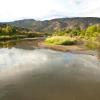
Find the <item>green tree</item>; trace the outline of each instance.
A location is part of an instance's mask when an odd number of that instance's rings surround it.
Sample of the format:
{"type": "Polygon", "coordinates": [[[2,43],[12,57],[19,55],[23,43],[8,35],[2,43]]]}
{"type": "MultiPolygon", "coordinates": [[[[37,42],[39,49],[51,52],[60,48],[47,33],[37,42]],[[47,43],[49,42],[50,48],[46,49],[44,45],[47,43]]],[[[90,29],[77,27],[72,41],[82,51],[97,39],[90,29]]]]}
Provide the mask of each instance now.
{"type": "Polygon", "coordinates": [[[88,27],[86,31],[86,36],[90,37],[94,36],[94,33],[97,32],[97,26],[96,25],[92,25],[88,27]]]}
{"type": "Polygon", "coordinates": [[[70,33],[71,36],[78,36],[82,33],[81,32],[80,28],[76,28],[72,29],[72,31],[70,33]]]}

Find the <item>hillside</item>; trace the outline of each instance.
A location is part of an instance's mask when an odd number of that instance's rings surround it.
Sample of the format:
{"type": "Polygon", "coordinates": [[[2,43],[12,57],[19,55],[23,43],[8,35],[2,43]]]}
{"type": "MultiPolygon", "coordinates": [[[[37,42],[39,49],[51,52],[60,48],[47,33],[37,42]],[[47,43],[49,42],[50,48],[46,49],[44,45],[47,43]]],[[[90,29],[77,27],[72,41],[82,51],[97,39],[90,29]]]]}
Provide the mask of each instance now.
{"type": "Polygon", "coordinates": [[[30,30],[26,28],[18,27],[13,25],[12,27],[12,25],[0,23],[0,34],[3,33],[4,34],[8,33],[12,34],[17,33],[26,33],[30,32],[30,30]]]}
{"type": "Polygon", "coordinates": [[[96,24],[100,24],[100,18],[92,17],[77,17],[75,18],[61,18],[49,20],[41,21],[37,21],[33,19],[28,19],[20,20],[12,22],[6,23],[17,27],[18,27],[30,29],[33,31],[42,32],[50,32],[58,30],[65,30],[70,28],[70,29],[78,27],[79,28],[84,29],[88,27],[90,25],[96,24]]]}

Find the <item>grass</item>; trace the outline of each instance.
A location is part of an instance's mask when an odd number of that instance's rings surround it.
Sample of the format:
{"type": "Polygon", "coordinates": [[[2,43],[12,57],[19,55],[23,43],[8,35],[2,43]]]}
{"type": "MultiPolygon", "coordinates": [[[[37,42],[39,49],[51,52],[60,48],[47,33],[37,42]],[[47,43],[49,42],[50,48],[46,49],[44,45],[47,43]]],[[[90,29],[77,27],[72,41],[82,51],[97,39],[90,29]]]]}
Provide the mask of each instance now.
{"type": "Polygon", "coordinates": [[[49,44],[58,45],[72,45],[76,43],[76,39],[74,38],[69,37],[65,36],[54,36],[46,38],[45,43],[49,44]]]}

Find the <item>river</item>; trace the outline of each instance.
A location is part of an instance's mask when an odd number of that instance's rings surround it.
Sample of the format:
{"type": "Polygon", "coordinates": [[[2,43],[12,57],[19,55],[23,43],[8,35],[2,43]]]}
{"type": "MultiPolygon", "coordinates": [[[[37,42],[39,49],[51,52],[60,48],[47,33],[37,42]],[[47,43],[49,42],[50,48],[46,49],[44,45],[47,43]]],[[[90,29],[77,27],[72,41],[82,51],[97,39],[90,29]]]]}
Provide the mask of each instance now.
{"type": "Polygon", "coordinates": [[[91,55],[79,54],[71,54],[73,53],[55,51],[47,49],[42,49],[31,47],[31,49],[27,49],[23,48],[26,46],[22,46],[22,48],[19,48],[17,44],[17,47],[7,48],[1,48],[0,51],[0,100],[100,100],[100,63],[96,57],[91,55]]]}

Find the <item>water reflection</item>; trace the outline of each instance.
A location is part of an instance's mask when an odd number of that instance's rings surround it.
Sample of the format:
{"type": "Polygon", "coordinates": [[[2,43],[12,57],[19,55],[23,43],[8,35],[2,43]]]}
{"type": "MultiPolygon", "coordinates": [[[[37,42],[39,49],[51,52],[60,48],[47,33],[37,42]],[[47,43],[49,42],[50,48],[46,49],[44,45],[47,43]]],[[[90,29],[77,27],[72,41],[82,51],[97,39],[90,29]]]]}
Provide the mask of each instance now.
{"type": "Polygon", "coordinates": [[[0,42],[0,48],[10,48],[16,45],[16,41],[4,41],[0,42]]]}
{"type": "Polygon", "coordinates": [[[0,100],[100,100],[100,94],[99,96],[100,90],[100,64],[97,59],[96,57],[89,55],[75,54],[58,52],[50,50],[40,49],[33,50],[29,50],[17,49],[14,48],[10,49],[0,49],[0,100]]]}
{"type": "Polygon", "coordinates": [[[26,39],[22,39],[24,40],[16,40],[4,41],[0,41],[0,48],[11,48],[16,47],[16,48],[29,49],[27,50],[32,49],[33,49],[37,47],[37,44],[38,40],[34,39],[28,39],[30,40],[26,39]]]}

